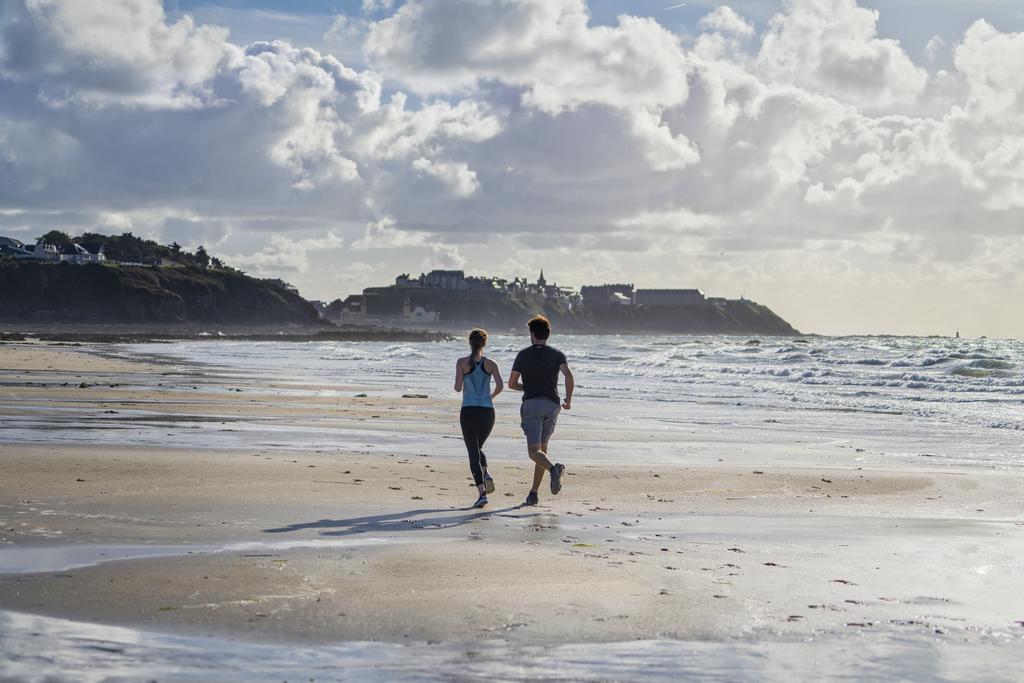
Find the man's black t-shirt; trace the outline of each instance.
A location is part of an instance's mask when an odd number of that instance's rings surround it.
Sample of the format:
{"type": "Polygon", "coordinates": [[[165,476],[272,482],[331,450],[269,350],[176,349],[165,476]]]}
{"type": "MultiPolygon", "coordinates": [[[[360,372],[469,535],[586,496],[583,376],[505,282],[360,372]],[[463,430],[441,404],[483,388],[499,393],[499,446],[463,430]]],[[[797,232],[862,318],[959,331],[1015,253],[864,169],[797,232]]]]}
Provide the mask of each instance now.
{"type": "Polygon", "coordinates": [[[546,345],[535,344],[520,351],[513,364],[512,370],[520,373],[524,389],[523,400],[541,397],[547,398],[560,404],[560,398],[558,392],[558,380],[559,368],[563,364],[568,362],[564,353],[546,345]]]}

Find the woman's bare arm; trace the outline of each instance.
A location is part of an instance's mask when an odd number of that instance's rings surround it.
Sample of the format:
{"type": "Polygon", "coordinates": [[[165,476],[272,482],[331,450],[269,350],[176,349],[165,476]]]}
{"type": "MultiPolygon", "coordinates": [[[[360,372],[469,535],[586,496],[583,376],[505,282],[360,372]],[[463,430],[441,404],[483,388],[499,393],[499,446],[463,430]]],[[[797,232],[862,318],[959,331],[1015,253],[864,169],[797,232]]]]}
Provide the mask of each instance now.
{"type": "Polygon", "coordinates": [[[462,392],[463,388],[463,377],[464,373],[463,366],[464,358],[459,358],[456,363],[455,379],[454,386],[454,391],[458,392],[462,392]]]}
{"type": "Polygon", "coordinates": [[[504,383],[500,374],[500,370],[497,364],[492,360],[488,359],[487,362],[489,365],[488,370],[495,382],[495,387],[491,394],[492,400],[502,392],[504,388],[504,383]]]}

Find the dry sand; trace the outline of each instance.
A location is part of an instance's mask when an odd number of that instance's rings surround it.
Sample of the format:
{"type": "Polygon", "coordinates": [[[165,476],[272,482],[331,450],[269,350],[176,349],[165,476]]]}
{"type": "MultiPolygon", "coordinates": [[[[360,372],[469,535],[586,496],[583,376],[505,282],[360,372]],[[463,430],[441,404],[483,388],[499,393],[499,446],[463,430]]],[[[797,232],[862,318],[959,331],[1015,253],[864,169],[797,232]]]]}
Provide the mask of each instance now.
{"type": "Polygon", "coordinates": [[[33,565],[42,571],[0,575],[0,609],[179,633],[228,635],[273,642],[322,643],[354,640],[467,642],[500,639],[515,643],[608,642],[638,639],[791,640],[860,634],[925,635],[957,642],[1020,642],[1024,615],[1024,519],[1021,514],[1021,475],[1014,473],[843,469],[614,466],[569,462],[564,491],[555,498],[542,489],[540,507],[520,507],[531,468],[521,452],[491,458],[498,488],[485,511],[465,509],[475,496],[464,461],[431,455],[431,440],[451,431],[452,405],[341,396],[266,400],[231,391],[191,401],[157,387],[161,366],[107,360],[64,347],[0,344],[4,405],[45,414],[52,402],[120,401],[124,408],[162,400],[162,407],[216,415],[255,411],[295,420],[329,411],[349,411],[354,420],[390,412],[388,425],[424,434],[423,456],[368,455],[353,444],[338,444],[338,452],[200,451],[0,443],[0,566],[33,565]],[[141,546],[169,553],[164,557],[110,561],[141,546]],[[108,554],[90,567],[80,551],[91,547],[108,554]]]}

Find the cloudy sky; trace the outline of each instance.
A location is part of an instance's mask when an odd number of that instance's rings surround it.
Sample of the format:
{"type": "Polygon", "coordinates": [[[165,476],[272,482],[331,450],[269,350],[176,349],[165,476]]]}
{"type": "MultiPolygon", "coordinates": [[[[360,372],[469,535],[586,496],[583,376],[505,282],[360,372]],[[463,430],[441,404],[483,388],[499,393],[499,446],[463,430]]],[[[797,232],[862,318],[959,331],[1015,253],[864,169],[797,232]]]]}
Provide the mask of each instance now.
{"type": "Polygon", "coordinates": [[[802,330],[827,333],[963,334],[1024,337],[1024,8],[1018,0],[739,0],[731,2],[652,0],[102,0],[0,0],[0,234],[28,240],[47,230],[125,232],[206,249],[254,275],[284,277],[310,298],[331,299],[438,266],[507,276],[544,274],[566,285],[627,281],[642,286],[695,286],[718,296],[747,296],[770,306],[802,330]]]}

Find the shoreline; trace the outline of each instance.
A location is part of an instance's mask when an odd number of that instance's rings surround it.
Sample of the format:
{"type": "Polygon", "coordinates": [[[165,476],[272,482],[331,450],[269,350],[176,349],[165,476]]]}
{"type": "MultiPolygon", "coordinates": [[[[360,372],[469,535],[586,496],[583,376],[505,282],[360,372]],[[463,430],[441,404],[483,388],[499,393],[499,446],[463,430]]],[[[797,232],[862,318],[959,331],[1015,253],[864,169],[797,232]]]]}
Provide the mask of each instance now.
{"type": "MultiPolygon", "coordinates": [[[[1024,600],[1015,598],[1024,575],[1024,518],[1019,504],[1024,472],[877,464],[861,466],[819,448],[821,462],[802,457],[779,463],[765,457],[767,444],[725,433],[703,436],[708,453],[673,464],[572,460],[602,438],[567,422],[559,433],[568,471],[559,497],[542,490],[539,507],[520,507],[532,471],[510,419],[498,427],[491,471],[499,487],[485,510],[468,509],[476,494],[454,436],[453,402],[356,395],[359,386],[334,387],[340,394],[322,397],[314,383],[303,391],[255,393],[259,378],[239,382],[182,362],[178,368],[97,354],[97,348],[0,343],[7,415],[35,414],[51,423],[58,410],[92,411],[126,436],[120,445],[75,443],[73,431],[43,443],[0,443],[0,569],[0,623],[32,623],[52,644],[0,635],[6,651],[35,657],[70,649],[97,623],[117,641],[144,641],[160,675],[211,656],[205,647],[291,647],[373,668],[373,653],[393,652],[412,679],[430,652],[449,676],[486,660],[488,675],[520,679],[514,662],[552,644],[585,680],[644,676],[646,657],[663,663],[662,680],[672,680],[688,647],[718,656],[749,657],[741,669],[722,664],[721,679],[785,679],[779,661],[831,653],[836,674],[911,678],[916,670],[900,668],[900,652],[928,658],[955,651],[959,660],[943,680],[971,680],[961,672],[984,672],[984,679],[1013,680],[1015,655],[1024,649],[1024,600]],[[323,413],[335,419],[331,449],[261,446],[223,450],[185,439],[179,448],[133,444],[135,412],[146,406],[164,416],[180,413],[231,431],[230,415],[301,430],[323,413]],[[605,676],[611,651],[638,665],[605,676]],[[758,454],[764,464],[728,461],[739,448],[758,454]],[[863,667],[864,646],[881,658],[883,669],[863,667]],[[372,449],[364,424],[373,424],[380,439],[372,449]],[[394,447],[403,439],[419,444],[408,453],[394,447]],[[339,650],[368,642],[359,656],[339,650]],[[190,638],[186,657],[175,638],[190,638]]],[[[558,674],[557,659],[538,658],[537,677],[558,674]]],[[[278,673],[279,658],[258,662],[278,673]]],[[[5,655],[0,672],[15,669],[5,655]]]]}
{"type": "Polygon", "coordinates": [[[190,341],[316,342],[329,341],[361,342],[374,341],[430,342],[452,340],[452,336],[446,332],[431,330],[417,330],[367,326],[355,326],[330,329],[328,325],[312,328],[289,326],[244,327],[220,325],[157,326],[116,324],[106,325],[49,325],[0,323],[0,343],[37,342],[71,342],[83,344],[105,344],[190,341]]]}

